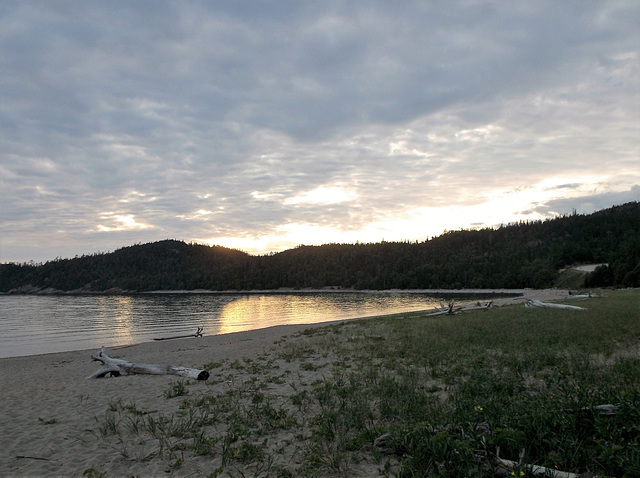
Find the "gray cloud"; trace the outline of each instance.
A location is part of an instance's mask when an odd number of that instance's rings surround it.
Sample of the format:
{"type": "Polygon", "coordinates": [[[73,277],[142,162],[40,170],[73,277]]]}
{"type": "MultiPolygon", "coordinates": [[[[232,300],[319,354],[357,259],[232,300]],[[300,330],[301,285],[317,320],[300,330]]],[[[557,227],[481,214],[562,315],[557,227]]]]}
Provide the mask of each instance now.
{"type": "MultiPolygon", "coordinates": [[[[595,197],[612,200],[639,183],[638,160],[639,7],[633,2],[541,2],[506,5],[502,2],[320,2],[131,2],[89,3],[71,0],[56,3],[26,2],[0,4],[0,180],[1,219],[0,260],[36,260],[116,248],[129,243],[166,238],[195,239],[274,235],[287,223],[314,224],[350,231],[422,208],[478,206],[501,191],[521,191],[539,184],[542,191],[557,193],[505,214],[525,211],[545,215],[595,197]],[[330,204],[286,201],[331,184],[349,192],[348,200],[330,204]]],[[[416,225],[414,238],[431,235],[416,225]]]]}
{"type": "Polygon", "coordinates": [[[629,190],[618,192],[608,192],[573,198],[556,199],[536,206],[535,211],[542,214],[547,217],[557,215],[567,214],[575,211],[579,214],[589,214],[602,209],[608,208],[614,205],[621,205],[629,202],[640,201],[640,186],[636,185],[629,190]]]}

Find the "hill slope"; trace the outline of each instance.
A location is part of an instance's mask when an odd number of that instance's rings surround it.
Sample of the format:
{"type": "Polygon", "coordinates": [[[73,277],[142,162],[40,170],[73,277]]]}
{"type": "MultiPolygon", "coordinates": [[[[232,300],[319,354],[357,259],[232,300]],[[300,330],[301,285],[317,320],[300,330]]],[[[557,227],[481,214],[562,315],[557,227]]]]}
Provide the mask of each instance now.
{"type": "Polygon", "coordinates": [[[425,242],[388,242],[365,244],[330,244],[319,246],[302,246],[269,256],[251,256],[243,252],[218,246],[212,247],[172,240],[126,247],[114,252],[53,261],[38,265],[0,264],[0,291],[35,291],[49,288],[63,291],[94,292],[113,289],[134,291],[198,289],[229,290],[336,287],[362,289],[477,288],[541,288],[553,286],[561,268],[578,263],[609,263],[586,277],[587,286],[640,286],[640,205],[634,202],[586,215],[569,215],[546,221],[513,224],[495,229],[451,231],[425,242]]]}

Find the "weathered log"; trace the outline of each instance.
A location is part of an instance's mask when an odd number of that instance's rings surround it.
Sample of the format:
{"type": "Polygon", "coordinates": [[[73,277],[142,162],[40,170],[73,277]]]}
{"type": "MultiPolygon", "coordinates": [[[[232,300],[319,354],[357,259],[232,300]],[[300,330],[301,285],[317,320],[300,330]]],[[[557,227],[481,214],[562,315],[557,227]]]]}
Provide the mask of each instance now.
{"type": "Polygon", "coordinates": [[[569,472],[566,472],[545,467],[536,465],[524,464],[509,460],[498,458],[498,465],[504,467],[506,473],[497,475],[501,476],[514,476],[513,473],[509,475],[509,471],[517,468],[520,469],[525,469],[534,475],[541,475],[545,477],[562,478],[580,478],[581,475],[569,472]]]}
{"type": "MultiPolygon", "coordinates": [[[[620,409],[620,405],[607,404],[603,404],[605,405],[600,405],[593,407],[592,411],[598,413],[599,415],[610,416],[616,415],[620,409]]],[[[589,410],[589,407],[584,407],[583,410],[589,410]]]]}
{"type": "Polygon", "coordinates": [[[581,307],[569,305],[542,302],[536,299],[529,299],[525,304],[526,307],[547,308],[569,309],[572,310],[583,310],[581,311],[588,310],[581,307]]]}
{"type": "Polygon", "coordinates": [[[531,474],[535,476],[541,475],[545,477],[554,478],[597,478],[599,477],[587,472],[588,473],[579,474],[557,470],[555,469],[537,465],[524,463],[525,451],[524,449],[520,452],[519,461],[508,460],[500,458],[500,448],[498,447],[496,451],[496,460],[498,467],[496,471],[496,476],[518,476],[513,471],[509,473],[512,470],[517,469],[521,470],[525,469],[531,474]]]}
{"type": "Polygon", "coordinates": [[[592,415],[609,416],[613,416],[618,414],[620,410],[620,405],[608,404],[604,404],[591,407],[589,406],[581,408],[577,410],[573,409],[562,409],[561,412],[564,413],[574,413],[578,412],[583,415],[592,415]]]}
{"type": "Polygon", "coordinates": [[[427,317],[443,315],[454,315],[464,308],[460,306],[454,308],[454,300],[448,305],[450,306],[446,306],[440,302],[440,308],[436,308],[435,312],[425,315],[427,317]]]}
{"type": "Polygon", "coordinates": [[[108,375],[114,376],[136,374],[147,374],[162,375],[166,374],[177,375],[198,380],[206,380],[209,376],[209,372],[205,370],[201,370],[183,367],[176,367],[163,364],[154,364],[132,363],[124,360],[112,358],[107,355],[104,347],[102,347],[99,353],[90,357],[95,361],[99,361],[103,364],[101,368],[88,377],[88,379],[98,378],[102,378],[108,375]]]}
{"type": "Polygon", "coordinates": [[[487,310],[491,308],[493,303],[493,301],[491,301],[484,304],[478,302],[474,305],[472,306],[468,306],[464,307],[465,312],[466,311],[479,310],[487,310]]]}
{"type": "Polygon", "coordinates": [[[176,339],[185,338],[198,337],[202,337],[203,327],[198,327],[197,332],[194,334],[190,334],[186,335],[169,337],[159,338],[155,338],[152,340],[156,341],[159,341],[176,339]]]}
{"type": "Polygon", "coordinates": [[[587,298],[600,297],[600,295],[595,296],[590,292],[582,294],[575,294],[571,291],[569,291],[569,296],[572,298],[587,298]]]}

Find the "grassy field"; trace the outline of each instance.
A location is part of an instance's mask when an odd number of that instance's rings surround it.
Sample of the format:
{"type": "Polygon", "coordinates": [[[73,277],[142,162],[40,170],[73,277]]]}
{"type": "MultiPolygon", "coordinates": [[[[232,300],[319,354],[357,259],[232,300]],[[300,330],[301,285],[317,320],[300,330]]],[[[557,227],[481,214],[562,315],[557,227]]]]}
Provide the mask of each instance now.
{"type": "MultiPolygon", "coordinates": [[[[120,448],[123,457],[130,460],[166,460],[168,473],[182,475],[207,473],[211,476],[397,476],[401,477],[432,476],[466,477],[493,476],[501,472],[496,456],[516,462],[502,476],[535,476],[531,464],[561,471],[615,477],[640,475],[640,290],[605,291],[603,297],[570,302],[588,310],[528,309],[521,305],[466,312],[456,316],[425,317],[423,312],[348,322],[311,329],[276,343],[272,352],[259,359],[203,364],[212,374],[206,385],[185,381],[174,381],[164,396],[175,403],[175,412],[161,415],[129,404],[115,403],[97,422],[99,436],[120,448]],[[602,414],[595,407],[606,404],[616,405],[616,414],[602,414]]],[[[89,469],[87,476],[99,474],[98,470],[89,469]]]]}

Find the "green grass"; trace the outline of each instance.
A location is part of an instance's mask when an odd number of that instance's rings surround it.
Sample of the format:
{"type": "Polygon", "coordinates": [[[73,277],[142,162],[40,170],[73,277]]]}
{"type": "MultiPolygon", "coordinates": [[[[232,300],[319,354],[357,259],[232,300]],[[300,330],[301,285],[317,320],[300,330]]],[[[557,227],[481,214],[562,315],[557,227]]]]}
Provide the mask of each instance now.
{"type": "Polygon", "coordinates": [[[171,383],[169,389],[165,390],[162,394],[168,399],[186,395],[190,392],[186,388],[188,381],[184,380],[179,380],[171,383]]]}
{"type": "MultiPolygon", "coordinates": [[[[142,414],[134,405],[113,404],[100,425],[100,437],[124,442],[134,453],[136,444],[145,447],[140,456],[150,457],[149,444],[154,445],[153,455],[169,461],[187,474],[190,454],[211,459],[210,475],[247,476],[441,476],[460,477],[495,476],[498,450],[501,458],[538,465],[573,473],[591,472],[600,476],[640,476],[640,290],[620,290],[578,303],[589,310],[533,309],[516,306],[469,312],[456,316],[426,317],[422,312],[377,318],[312,329],[281,341],[268,357],[217,364],[207,386],[194,385],[173,415],[142,414]],[[593,409],[600,404],[618,404],[618,414],[604,417],[593,409]]],[[[172,383],[166,397],[186,394],[183,382],[172,383]]],[[[508,472],[533,476],[525,465],[508,472]]]]}
{"type": "Polygon", "coordinates": [[[580,289],[584,286],[585,278],[587,275],[587,273],[574,269],[573,267],[569,267],[561,273],[554,282],[553,287],[561,289],[580,289]]]}

